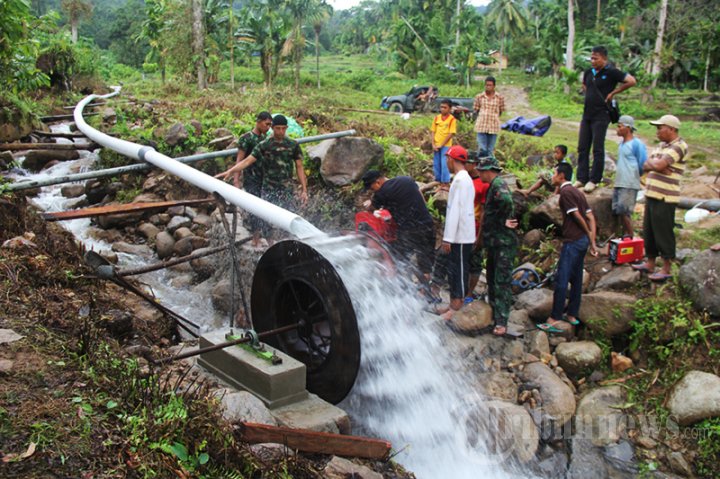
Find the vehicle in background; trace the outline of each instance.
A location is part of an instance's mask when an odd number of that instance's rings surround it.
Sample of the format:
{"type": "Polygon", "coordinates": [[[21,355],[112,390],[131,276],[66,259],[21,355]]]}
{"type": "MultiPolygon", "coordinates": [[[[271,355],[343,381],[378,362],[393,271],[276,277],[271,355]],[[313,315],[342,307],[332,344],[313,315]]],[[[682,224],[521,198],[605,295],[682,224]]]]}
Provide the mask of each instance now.
{"type": "Polygon", "coordinates": [[[436,87],[428,86],[415,86],[406,93],[399,95],[382,97],[381,108],[396,113],[431,112],[439,112],[440,102],[446,98],[451,101],[453,115],[459,119],[465,118],[470,119],[474,119],[473,104],[474,98],[450,97],[444,97],[439,95],[436,87]]]}

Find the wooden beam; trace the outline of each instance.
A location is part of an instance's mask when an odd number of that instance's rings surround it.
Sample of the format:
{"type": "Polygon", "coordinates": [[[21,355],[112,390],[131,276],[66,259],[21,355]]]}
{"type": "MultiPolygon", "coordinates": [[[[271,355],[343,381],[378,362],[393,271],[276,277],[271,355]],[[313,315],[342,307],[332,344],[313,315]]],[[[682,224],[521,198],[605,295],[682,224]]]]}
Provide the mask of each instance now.
{"type": "Polygon", "coordinates": [[[388,459],[391,449],[391,443],[387,441],[364,437],[344,435],[283,427],[279,427],[260,424],[241,422],[240,427],[240,439],[245,442],[253,444],[264,443],[273,443],[282,444],[292,449],[304,452],[382,460],[388,459]]]}
{"type": "Polygon", "coordinates": [[[173,201],[138,203],[118,204],[74,210],[46,213],[41,214],[46,221],[59,221],[116,214],[122,214],[134,212],[161,209],[165,209],[175,206],[187,206],[208,203],[215,201],[213,197],[204,199],[173,201]]]}
{"type": "Polygon", "coordinates": [[[0,143],[0,151],[13,151],[36,150],[90,150],[100,148],[96,143],[74,143],[70,144],[54,143],[0,143]]]}

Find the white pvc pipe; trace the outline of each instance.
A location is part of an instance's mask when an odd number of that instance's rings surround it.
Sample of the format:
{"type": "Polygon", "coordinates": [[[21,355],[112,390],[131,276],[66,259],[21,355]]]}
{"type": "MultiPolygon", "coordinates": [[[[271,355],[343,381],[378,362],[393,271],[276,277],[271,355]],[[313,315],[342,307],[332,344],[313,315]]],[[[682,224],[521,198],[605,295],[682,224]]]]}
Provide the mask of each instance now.
{"type": "Polygon", "coordinates": [[[158,152],[152,148],[112,137],[90,127],[83,119],[82,112],[87,104],[96,99],[107,99],[120,93],[120,87],[113,87],[114,92],[106,95],[90,95],[78,103],[74,111],[74,120],[79,130],[94,142],[111,149],[125,156],[150,163],[177,176],[209,193],[217,192],[228,202],[245,210],[278,228],[285,230],[300,239],[304,239],[324,234],[320,230],[298,215],[248,193],[158,152]]]}

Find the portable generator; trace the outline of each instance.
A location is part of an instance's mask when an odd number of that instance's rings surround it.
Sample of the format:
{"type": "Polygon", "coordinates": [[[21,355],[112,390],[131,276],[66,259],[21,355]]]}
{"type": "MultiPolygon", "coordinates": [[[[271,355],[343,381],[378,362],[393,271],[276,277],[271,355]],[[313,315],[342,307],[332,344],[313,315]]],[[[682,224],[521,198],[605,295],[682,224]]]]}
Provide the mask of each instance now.
{"type": "Polygon", "coordinates": [[[641,260],[644,256],[644,242],[642,238],[636,238],[631,238],[614,239],[610,241],[609,248],[609,257],[612,262],[618,265],[622,264],[635,262],[641,260]]]}

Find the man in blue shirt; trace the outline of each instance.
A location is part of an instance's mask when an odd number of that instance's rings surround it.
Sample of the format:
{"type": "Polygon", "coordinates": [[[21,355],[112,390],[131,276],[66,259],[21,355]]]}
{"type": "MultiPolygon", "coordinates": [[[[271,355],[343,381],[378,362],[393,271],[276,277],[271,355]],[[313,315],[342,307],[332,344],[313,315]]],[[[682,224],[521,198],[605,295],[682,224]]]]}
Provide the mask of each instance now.
{"type": "Polygon", "coordinates": [[[612,206],[613,215],[619,216],[623,227],[624,236],[632,238],[634,234],[631,216],[634,210],[637,194],[641,188],[640,179],[644,164],[647,158],[647,151],[645,145],[638,139],[634,137],[634,119],[628,115],[624,115],[619,118],[617,128],[617,135],[622,138],[619,148],[615,182],[613,193],[612,206]]]}

